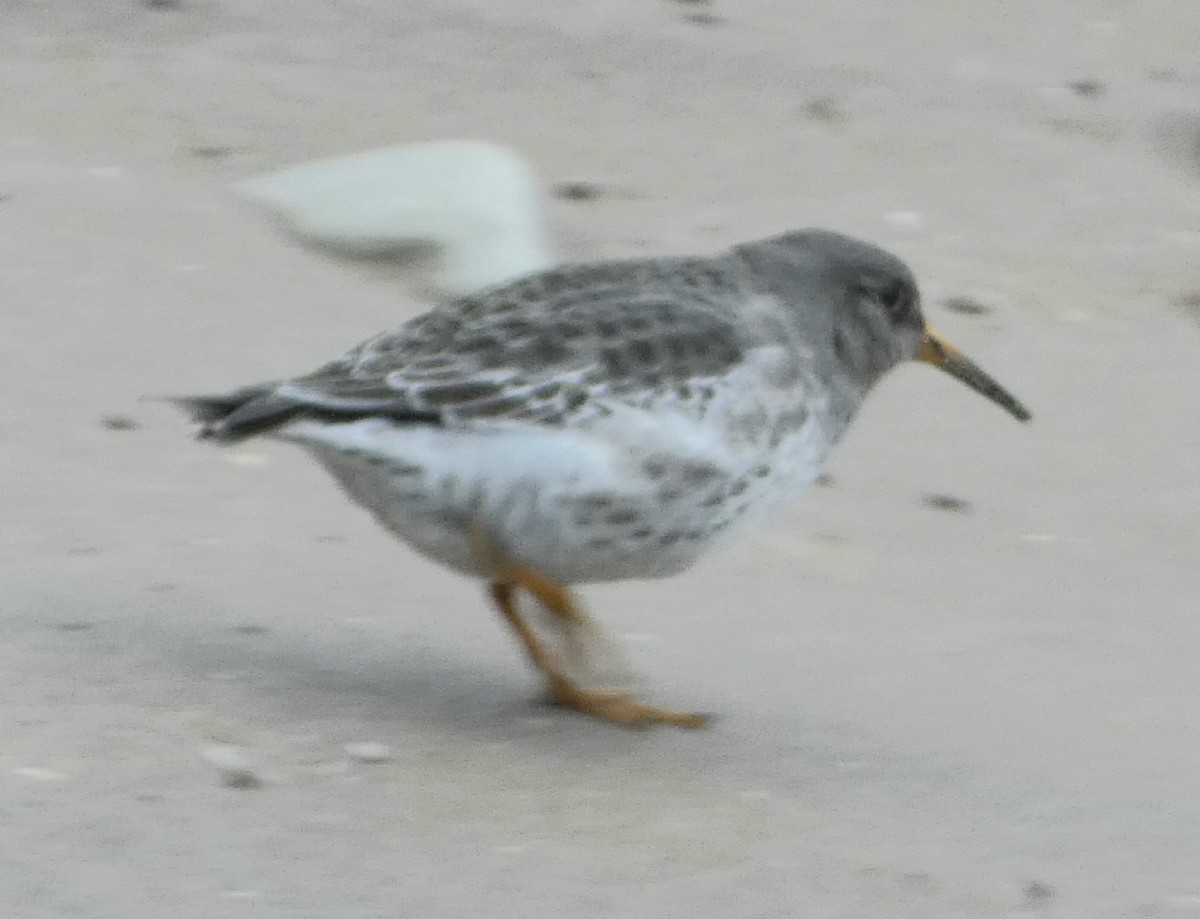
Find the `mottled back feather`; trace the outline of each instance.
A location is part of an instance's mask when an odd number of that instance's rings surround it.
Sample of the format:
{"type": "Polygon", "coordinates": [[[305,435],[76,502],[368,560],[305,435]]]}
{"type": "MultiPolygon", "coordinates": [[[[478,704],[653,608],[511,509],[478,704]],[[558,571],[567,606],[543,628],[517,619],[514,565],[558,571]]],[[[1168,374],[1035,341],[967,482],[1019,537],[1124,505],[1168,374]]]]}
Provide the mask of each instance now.
{"type": "Polygon", "coordinates": [[[447,304],[365,342],[311,374],[275,385],[254,386],[230,396],[189,401],[196,418],[207,423],[206,434],[221,439],[239,439],[301,416],[333,420],[380,416],[402,421],[451,425],[484,421],[562,424],[602,410],[607,399],[641,407],[666,396],[685,408],[689,399],[701,403],[704,386],[737,366],[753,343],[729,310],[729,301],[752,295],[736,260],[725,258],[611,262],[553,270],[447,304]]]}

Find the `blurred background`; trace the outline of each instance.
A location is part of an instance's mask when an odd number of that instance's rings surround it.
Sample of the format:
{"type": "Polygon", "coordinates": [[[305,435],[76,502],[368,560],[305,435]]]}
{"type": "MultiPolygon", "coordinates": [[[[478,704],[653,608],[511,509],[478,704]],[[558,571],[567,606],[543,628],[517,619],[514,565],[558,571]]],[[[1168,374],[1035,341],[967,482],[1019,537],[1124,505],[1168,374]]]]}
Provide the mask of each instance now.
{"type": "Polygon", "coordinates": [[[4,0],[0,14],[0,720],[0,905],[9,917],[292,916],[695,917],[1200,917],[1200,617],[1200,420],[1195,403],[1200,332],[1200,13],[1188,0],[800,5],[792,2],[422,0],[4,0]],[[301,452],[256,442],[226,453],[194,443],[183,419],[145,396],[205,391],[306,370],[366,336],[429,308],[418,290],[300,244],[233,188],[239,181],[322,157],[447,138],[510,146],[538,176],[549,240],[567,260],[704,251],[795,227],[824,226],[873,240],[906,259],[921,279],[928,318],[1031,407],[1035,423],[1023,428],[945,378],[914,366],[894,373],[870,400],[818,487],[773,529],[673,580],[588,589],[590,607],[623,642],[654,700],[718,713],[710,732],[627,732],[541,705],[536,680],[475,585],[434,567],[377,530],[301,452]]]}

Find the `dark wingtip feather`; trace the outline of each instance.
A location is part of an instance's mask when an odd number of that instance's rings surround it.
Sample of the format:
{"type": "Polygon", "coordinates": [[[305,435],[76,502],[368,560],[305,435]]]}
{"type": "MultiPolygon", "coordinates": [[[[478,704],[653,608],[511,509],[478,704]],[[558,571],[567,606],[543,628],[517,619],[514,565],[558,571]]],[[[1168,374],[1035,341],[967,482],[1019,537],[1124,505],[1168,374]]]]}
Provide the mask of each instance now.
{"type": "Polygon", "coordinates": [[[380,417],[404,424],[440,424],[443,418],[437,413],[416,411],[375,400],[352,400],[315,402],[306,400],[303,393],[282,394],[276,383],[245,388],[227,394],[208,396],[168,397],[164,400],[176,405],[201,426],[197,434],[198,439],[232,443],[275,429],[299,417],[335,423],[347,423],[366,417],[380,417]]]}
{"type": "Polygon", "coordinates": [[[175,405],[201,426],[197,434],[198,439],[230,443],[261,433],[290,419],[300,409],[294,402],[277,396],[268,387],[252,387],[221,395],[205,396],[170,397],[166,400],[175,405]]]}

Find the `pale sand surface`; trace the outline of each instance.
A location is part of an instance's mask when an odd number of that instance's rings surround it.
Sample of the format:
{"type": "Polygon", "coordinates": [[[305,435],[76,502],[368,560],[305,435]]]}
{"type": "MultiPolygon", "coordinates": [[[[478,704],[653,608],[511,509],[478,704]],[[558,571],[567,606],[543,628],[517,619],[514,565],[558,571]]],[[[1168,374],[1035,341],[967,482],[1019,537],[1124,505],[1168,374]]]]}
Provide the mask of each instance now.
{"type": "Polygon", "coordinates": [[[899,3],[677,5],[664,2],[360,2],[185,0],[162,10],[108,0],[7,0],[0,14],[0,645],[0,913],[7,917],[820,917],[1200,917],[1200,327],[1177,302],[1200,290],[1200,12],[1187,0],[1153,3],[899,3]],[[901,370],[878,391],[832,464],[833,487],[814,490],[775,528],[682,578],[588,590],[590,605],[625,642],[654,699],[719,712],[712,731],[628,733],[538,705],[536,683],[477,589],[392,543],[297,451],[255,442],[228,454],[194,443],[180,417],[140,395],[203,390],[301,370],[423,307],[417,300],[293,245],[227,189],[241,178],[322,155],[441,137],[477,137],[514,145],[546,180],[599,182],[599,200],[550,204],[558,245],[572,257],[707,250],[791,226],[824,225],[877,240],[909,260],[923,280],[930,318],[1035,410],[1027,428],[925,367],[901,370]],[[201,752],[216,741],[238,743],[266,780],[259,789],[226,788],[201,752]],[[387,763],[348,762],[344,744],[387,743],[387,763]],[[974,295],[993,311],[969,317],[937,305],[947,295],[974,295]],[[970,501],[961,514],[921,503],[928,492],[970,501]],[[130,415],[138,430],[107,430],[106,415],[130,415]]]}

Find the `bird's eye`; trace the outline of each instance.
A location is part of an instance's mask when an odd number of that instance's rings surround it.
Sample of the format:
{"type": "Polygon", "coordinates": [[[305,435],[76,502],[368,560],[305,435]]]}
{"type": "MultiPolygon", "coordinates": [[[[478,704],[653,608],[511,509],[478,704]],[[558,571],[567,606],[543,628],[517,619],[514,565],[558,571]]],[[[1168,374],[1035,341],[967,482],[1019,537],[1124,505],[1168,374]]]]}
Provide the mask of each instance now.
{"type": "Polygon", "coordinates": [[[877,296],[888,316],[894,320],[900,319],[910,311],[911,303],[905,285],[898,283],[887,285],[879,290],[877,296]]]}

